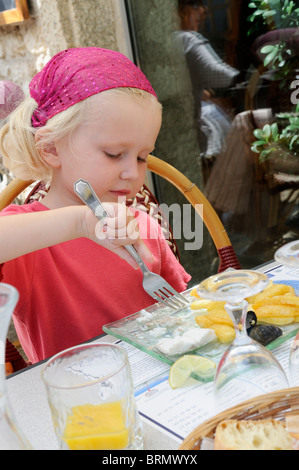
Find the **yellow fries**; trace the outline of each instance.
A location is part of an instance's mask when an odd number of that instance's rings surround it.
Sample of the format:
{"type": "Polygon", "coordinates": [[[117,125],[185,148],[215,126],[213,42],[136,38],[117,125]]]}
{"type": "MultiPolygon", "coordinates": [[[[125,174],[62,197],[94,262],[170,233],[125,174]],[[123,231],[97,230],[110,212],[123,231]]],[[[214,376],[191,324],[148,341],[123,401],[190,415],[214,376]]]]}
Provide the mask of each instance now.
{"type": "Polygon", "coordinates": [[[287,293],[295,294],[294,288],[290,286],[281,284],[274,284],[269,287],[269,286],[260,293],[259,293],[254,296],[247,298],[247,301],[251,304],[257,303],[269,298],[271,298],[278,295],[283,295],[287,293]]]}
{"type": "Polygon", "coordinates": [[[220,313],[214,312],[209,315],[209,316],[212,322],[212,323],[216,323],[229,326],[234,327],[233,323],[231,319],[228,314],[224,311],[225,312],[218,312],[220,313]]]}
{"type": "Polygon", "coordinates": [[[290,324],[299,321],[299,299],[296,295],[293,287],[281,284],[276,284],[269,287],[259,294],[258,294],[251,299],[252,303],[251,308],[256,313],[258,321],[260,321],[281,326],[290,324]]]}
{"type": "Polygon", "coordinates": [[[283,318],[290,317],[294,317],[296,316],[296,312],[298,312],[298,307],[294,306],[283,306],[283,309],[281,306],[277,305],[265,305],[267,306],[262,306],[256,309],[255,308],[256,314],[257,316],[264,317],[283,318]]]}
{"type": "Polygon", "coordinates": [[[197,289],[195,288],[193,288],[190,293],[191,296],[198,298],[200,298],[197,292],[197,289]]]}
{"type": "Polygon", "coordinates": [[[236,335],[234,328],[231,327],[226,325],[220,324],[214,324],[212,329],[214,329],[216,335],[219,342],[222,343],[229,343],[233,342],[235,338],[235,333],[236,335]]]}
{"type": "Polygon", "coordinates": [[[216,308],[218,309],[219,307],[223,309],[224,309],[225,302],[208,300],[206,299],[199,299],[201,300],[194,301],[191,305],[191,309],[196,310],[205,309],[209,311],[211,311],[215,309],[216,308]]]}
{"type": "MultiPolygon", "coordinates": [[[[296,296],[294,288],[290,286],[282,284],[275,284],[271,281],[264,291],[246,299],[249,303],[249,310],[253,310],[257,316],[259,322],[267,323],[281,326],[299,322],[299,297],[296,296]]],[[[230,343],[235,337],[235,332],[232,321],[224,308],[225,302],[215,301],[200,298],[194,288],[194,292],[193,296],[197,299],[191,305],[191,309],[196,310],[206,310],[206,314],[196,316],[195,320],[198,325],[203,328],[209,328],[214,330],[220,343],[230,343]]]]}
{"type": "Polygon", "coordinates": [[[197,324],[202,328],[208,328],[214,330],[218,340],[222,343],[228,343],[233,341],[235,337],[235,332],[232,321],[229,317],[229,315],[225,312],[227,319],[225,316],[221,316],[210,314],[204,315],[200,315],[195,318],[197,324]]]}
{"type": "Polygon", "coordinates": [[[277,305],[265,305],[258,308],[253,308],[257,316],[258,321],[260,321],[273,324],[284,325],[290,324],[295,322],[296,315],[299,315],[298,307],[277,305]]]}
{"type": "Polygon", "coordinates": [[[197,325],[201,327],[202,328],[209,328],[211,327],[213,323],[211,319],[210,320],[209,315],[200,315],[195,318],[197,325]]]}
{"type": "Polygon", "coordinates": [[[295,295],[288,293],[287,293],[283,295],[278,295],[271,298],[267,298],[259,302],[254,303],[252,306],[254,308],[259,308],[263,306],[272,305],[281,305],[292,306],[297,307],[298,311],[298,316],[299,314],[299,298],[295,295]]]}

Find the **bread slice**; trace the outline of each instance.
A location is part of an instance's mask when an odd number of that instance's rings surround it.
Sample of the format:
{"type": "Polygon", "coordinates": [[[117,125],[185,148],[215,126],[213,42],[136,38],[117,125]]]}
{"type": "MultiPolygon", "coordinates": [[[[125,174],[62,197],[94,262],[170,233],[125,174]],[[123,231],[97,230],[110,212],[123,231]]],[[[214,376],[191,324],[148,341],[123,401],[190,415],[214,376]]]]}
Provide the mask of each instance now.
{"type": "Polygon", "coordinates": [[[295,439],[299,441],[299,415],[287,415],[285,419],[286,424],[286,428],[290,435],[295,439]]]}
{"type": "Polygon", "coordinates": [[[214,450],[292,450],[292,439],[287,431],[283,422],[268,419],[255,421],[245,420],[227,420],[220,423],[216,428],[214,450]]]}

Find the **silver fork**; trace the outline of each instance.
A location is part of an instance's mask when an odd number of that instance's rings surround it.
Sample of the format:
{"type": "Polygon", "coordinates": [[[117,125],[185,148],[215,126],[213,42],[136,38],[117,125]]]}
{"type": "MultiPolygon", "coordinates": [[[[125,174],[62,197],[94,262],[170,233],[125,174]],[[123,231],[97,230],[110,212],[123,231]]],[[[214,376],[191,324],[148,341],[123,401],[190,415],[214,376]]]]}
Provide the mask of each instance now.
{"type": "MultiPolygon", "coordinates": [[[[189,301],[184,296],[179,293],[168,283],[160,276],[150,271],[138,253],[133,245],[125,245],[124,247],[132,256],[139,266],[143,274],[143,288],[151,297],[158,301],[161,301],[169,307],[176,309],[180,309],[189,305],[189,301]]],[[[74,189],[76,193],[80,198],[93,212],[101,221],[108,216],[95,192],[89,183],[83,179],[79,179],[74,185],[74,189]]]]}

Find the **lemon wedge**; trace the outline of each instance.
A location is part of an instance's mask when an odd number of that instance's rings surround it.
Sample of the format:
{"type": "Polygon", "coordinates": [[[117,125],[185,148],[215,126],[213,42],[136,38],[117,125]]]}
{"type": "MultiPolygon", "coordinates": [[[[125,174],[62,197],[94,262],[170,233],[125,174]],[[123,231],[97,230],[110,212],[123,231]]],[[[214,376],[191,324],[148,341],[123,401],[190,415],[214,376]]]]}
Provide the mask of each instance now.
{"type": "Polygon", "coordinates": [[[192,373],[196,374],[197,376],[206,381],[213,378],[215,374],[216,370],[216,363],[210,359],[201,356],[195,355],[185,355],[180,358],[171,366],[169,376],[169,385],[174,389],[181,387],[185,383],[192,373]]]}

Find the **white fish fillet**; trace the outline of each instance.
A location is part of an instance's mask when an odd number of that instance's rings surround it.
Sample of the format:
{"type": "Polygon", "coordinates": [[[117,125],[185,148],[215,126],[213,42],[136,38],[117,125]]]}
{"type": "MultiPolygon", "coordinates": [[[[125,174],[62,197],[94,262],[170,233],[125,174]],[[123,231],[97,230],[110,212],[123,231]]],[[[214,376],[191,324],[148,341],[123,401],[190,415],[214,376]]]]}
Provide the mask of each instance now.
{"type": "Polygon", "coordinates": [[[159,350],[166,355],[170,355],[183,354],[189,351],[191,351],[211,342],[217,339],[215,332],[211,329],[202,329],[198,327],[194,327],[186,331],[183,335],[170,338],[164,338],[158,341],[156,345],[159,350]]]}

